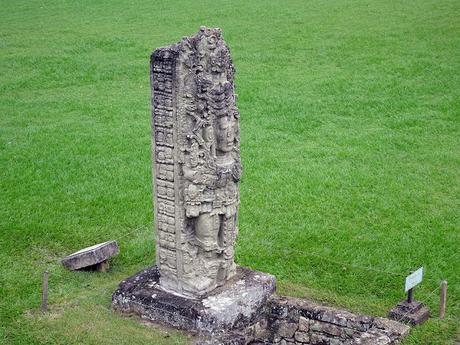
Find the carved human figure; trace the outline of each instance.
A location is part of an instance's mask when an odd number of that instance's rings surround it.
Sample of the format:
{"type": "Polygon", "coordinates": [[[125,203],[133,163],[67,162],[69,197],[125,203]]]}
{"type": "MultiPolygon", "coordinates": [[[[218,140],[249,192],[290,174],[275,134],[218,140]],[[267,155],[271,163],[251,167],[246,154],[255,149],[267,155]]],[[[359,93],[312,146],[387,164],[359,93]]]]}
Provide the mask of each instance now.
{"type": "Polygon", "coordinates": [[[196,151],[192,156],[197,154],[203,158],[195,166],[194,172],[186,164],[183,175],[191,182],[188,186],[189,203],[186,207],[186,212],[188,219],[191,223],[191,242],[200,249],[198,255],[203,255],[209,259],[203,266],[207,271],[208,278],[215,280],[215,284],[219,285],[234,274],[235,268],[233,260],[233,247],[237,232],[236,224],[237,208],[239,199],[237,185],[241,171],[236,133],[238,114],[236,109],[232,83],[228,78],[225,67],[229,65],[228,49],[223,45],[217,34],[212,33],[200,41],[196,64],[197,68],[195,72],[197,87],[189,88],[192,92],[196,90],[196,95],[201,101],[192,116],[194,120],[192,131],[189,137],[196,140],[191,146],[191,151],[196,151]]]}
{"type": "MultiPolygon", "coordinates": [[[[188,164],[184,165],[184,177],[190,182],[187,189],[186,199],[187,203],[186,212],[188,217],[197,217],[195,223],[195,233],[196,239],[201,247],[207,250],[222,249],[224,233],[219,234],[225,227],[224,222],[236,215],[236,209],[238,202],[238,192],[236,184],[239,180],[241,173],[240,162],[231,154],[235,148],[235,131],[234,127],[235,121],[233,114],[227,114],[216,119],[216,133],[210,137],[216,137],[216,157],[212,157],[211,152],[200,151],[197,141],[192,144],[188,164]],[[215,159],[215,162],[206,162],[205,156],[215,159]]],[[[211,126],[207,126],[208,131],[211,126]]]]}

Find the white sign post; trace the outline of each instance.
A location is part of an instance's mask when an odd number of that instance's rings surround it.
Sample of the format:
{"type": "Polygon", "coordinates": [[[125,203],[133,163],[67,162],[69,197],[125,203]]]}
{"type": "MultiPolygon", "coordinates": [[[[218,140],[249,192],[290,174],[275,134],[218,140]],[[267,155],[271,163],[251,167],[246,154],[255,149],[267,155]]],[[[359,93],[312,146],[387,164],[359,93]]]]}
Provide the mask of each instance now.
{"type": "Polygon", "coordinates": [[[413,271],[406,277],[405,286],[405,292],[407,292],[407,300],[402,301],[398,303],[395,307],[391,309],[389,313],[389,317],[394,320],[401,322],[406,322],[412,325],[417,325],[422,323],[426,321],[429,317],[429,309],[420,301],[415,301],[413,292],[415,287],[422,282],[424,270],[422,266],[419,270],[413,271]]]}
{"type": "Polygon", "coordinates": [[[422,281],[423,275],[423,266],[416,271],[412,273],[408,276],[406,277],[405,288],[405,292],[409,293],[408,294],[408,297],[407,302],[412,304],[413,300],[413,288],[418,285],[422,281]]]}

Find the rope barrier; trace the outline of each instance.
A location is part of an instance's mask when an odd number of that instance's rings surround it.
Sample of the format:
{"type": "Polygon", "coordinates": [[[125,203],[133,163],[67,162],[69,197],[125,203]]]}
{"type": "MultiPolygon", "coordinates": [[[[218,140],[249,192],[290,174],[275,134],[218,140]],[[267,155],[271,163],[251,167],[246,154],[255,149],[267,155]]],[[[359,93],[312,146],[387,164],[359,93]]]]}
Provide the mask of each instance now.
{"type": "MultiPolygon", "coordinates": [[[[410,309],[409,311],[402,315],[397,321],[399,322],[403,321],[405,317],[411,313],[410,309]]],[[[438,287],[431,292],[426,299],[427,300],[429,300],[436,291],[440,289],[439,285],[438,287]]]]}
{"type": "MultiPolygon", "coordinates": [[[[362,266],[339,261],[315,254],[301,251],[294,248],[284,249],[286,248],[277,248],[270,245],[270,250],[274,250],[284,252],[283,254],[290,253],[288,254],[294,253],[299,255],[312,257],[317,259],[331,263],[336,265],[349,267],[355,269],[375,272],[383,274],[395,276],[400,277],[406,277],[408,273],[394,272],[386,270],[383,270],[368,266],[362,266]]],[[[424,277],[424,280],[434,282],[432,283],[438,282],[438,279],[432,278],[424,277]]]]}
{"type": "MultiPolygon", "coordinates": [[[[384,270],[369,266],[363,266],[336,260],[320,255],[307,252],[304,252],[294,248],[280,248],[274,247],[268,242],[266,247],[272,250],[282,253],[284,255],[292,254],[302,256],[307,256],[336,265],[353,269],[378,273],[389,276],[398,277],[406,277],[408,274],[384,270]]],[[[131,236],[132,237],[136,236],[148,229],[150,227],[143,225],[145,226],[139,226],[124,234],[116,238],[117,241],[121,241],[131,236]]],[[[436,292],[441,289],[439,285],[424,298],[425,303],[431,300],[436,292]]],[[[97,293],[107,293],[107,286],[103,287],[92,290],[97,293]]],[[[424,278],[424,280],[438,283],[437,279],[431,278],[424,278]]],[[[402,317],[397,320],[400,322],[411,312],[409,311],[402,316],[402,317]]],[[[295,272],[291,272],[287,275],[295,276],[295,272]]],[[[338,297],[339,295],[331,291],[333,295],[338,297]]],[[[455,253],[452,257],[456,255],[455,253]]]]}
{"type": "Polygon", "coordinates": [[[145,228],[149,228],[146,226],[140,226],[133,229],[133,230],[121,236],[116,239],[118,241],[127,237],[134,234],[135,233],[140,233],[139,229],[140,230],[145,228]]]}

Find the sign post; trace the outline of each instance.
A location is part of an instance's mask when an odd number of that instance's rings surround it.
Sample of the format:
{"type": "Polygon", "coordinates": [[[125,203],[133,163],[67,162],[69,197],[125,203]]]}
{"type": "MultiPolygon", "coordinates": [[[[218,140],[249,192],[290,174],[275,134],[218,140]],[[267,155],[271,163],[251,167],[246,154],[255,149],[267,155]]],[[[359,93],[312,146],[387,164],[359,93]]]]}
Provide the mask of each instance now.
{"type": "Polygon", "coordinates": [[[406,291],[408,295],[407,298],[407,302],[412,304],[413,300],[413,288],[417,285],[422,282],[423,274],[423,266],[416,271],[412,272],[411,273],[410,275],[406,277],[405,286],[405,293],[406,291]]]}
{"type": "Polygon", "coordinates": [[[399,303],[391,310],[389,314],[389,318],[397,321],[401,321],[409,323],[413,325],[421,324],[429,318],[429,311],[427,307],[421,302],[414,300],[414,288],[422,282],[424,271],[422,267],[412,272],[406,277],[405,284],[405,291],[407,294],[407,299],[399,303]]]}

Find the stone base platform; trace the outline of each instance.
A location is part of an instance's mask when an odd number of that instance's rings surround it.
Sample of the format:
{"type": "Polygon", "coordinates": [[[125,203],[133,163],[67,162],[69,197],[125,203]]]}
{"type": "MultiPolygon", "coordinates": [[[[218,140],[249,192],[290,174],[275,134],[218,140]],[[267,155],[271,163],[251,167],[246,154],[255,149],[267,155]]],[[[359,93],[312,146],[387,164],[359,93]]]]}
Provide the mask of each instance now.
{"type": "Polygon", "coordinates": [[[194,345],[372,345],[395,345],[410,332],[409,326],[389,319],[354,314],[347,311],[321,305],[310,300],[275,295],[275,278],[271,275],[239,267],[236,275],[223,286],[200,298],[192,299],[165,291],[159,287],[160,272],[155,266],[138,273],[122,282],[112,296],[112,305],[114,309],[124,313],[135,314],[146,320],[182,329],[197,335],[194,345]]]}
{"type": "Polygon", "coordinates": [[[157,267],[153,266],[136,274],[121,282],[118,288],[112,296],[112,305],[114,309],[122,312],[135,314],[144,319],[165,324],[201,334],[215,336],[235,330],[243,329],[254,323],[263,312],[269,298],[275,290],[275,279],[272,275],[247,269],[242,267],[238,267],[237,274],[224,285],[214,290],[210,293],[197,299],[191,299],[165,291],[159,287],[160,274],[157,267]]]}
{"type": "Polygon", "coordinates": [[[421,324],[428,320],[430,314],[428,309],[423,303],[418,301],[414,301],[410,303],[406,301],[402,301],[395,306],[389,313],[389,318],[395,320],[402,322],[408,323],[414,326],[421,324]]]}

